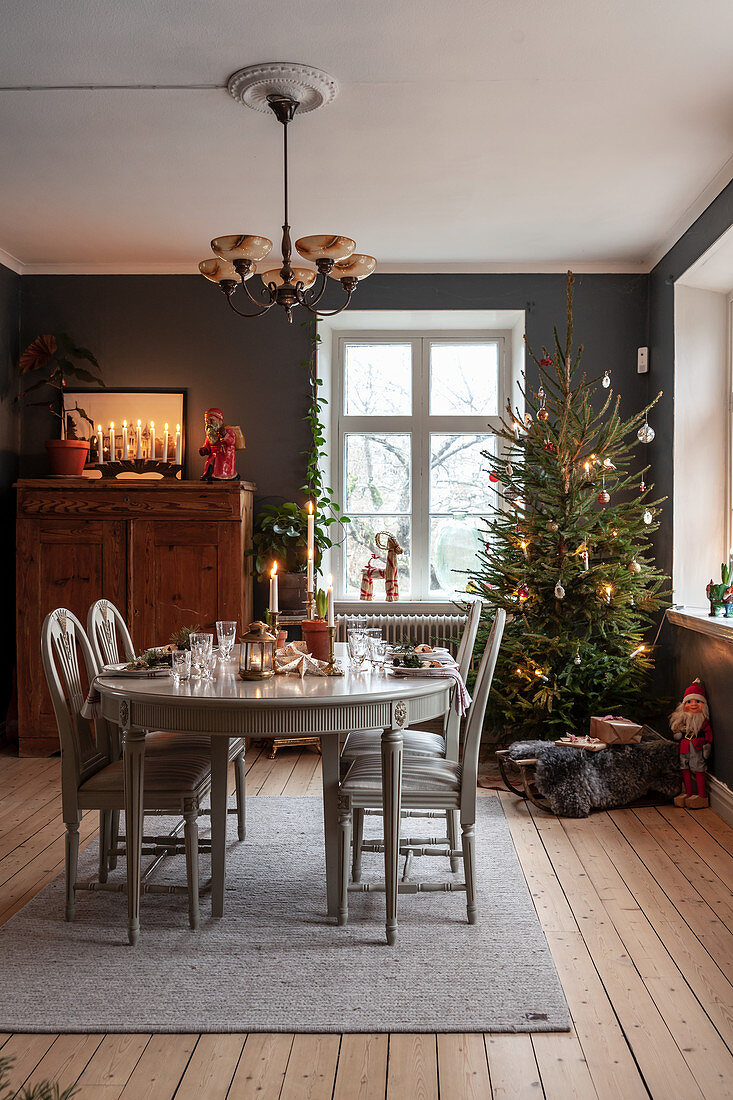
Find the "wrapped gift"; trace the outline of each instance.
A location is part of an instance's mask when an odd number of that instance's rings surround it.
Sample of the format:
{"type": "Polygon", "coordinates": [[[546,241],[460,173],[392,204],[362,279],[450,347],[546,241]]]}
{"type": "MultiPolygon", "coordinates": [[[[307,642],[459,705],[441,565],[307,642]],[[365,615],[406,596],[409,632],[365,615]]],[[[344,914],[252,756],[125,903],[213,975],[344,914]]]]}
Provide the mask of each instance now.
{"type": "Polygon", "coordinates": [[[603,717],[590,717],[590,736],[598,739],[608,745],[620,745],[635,744],[641,742],[643,726],[622,717],[609,715],[603,717]]]}

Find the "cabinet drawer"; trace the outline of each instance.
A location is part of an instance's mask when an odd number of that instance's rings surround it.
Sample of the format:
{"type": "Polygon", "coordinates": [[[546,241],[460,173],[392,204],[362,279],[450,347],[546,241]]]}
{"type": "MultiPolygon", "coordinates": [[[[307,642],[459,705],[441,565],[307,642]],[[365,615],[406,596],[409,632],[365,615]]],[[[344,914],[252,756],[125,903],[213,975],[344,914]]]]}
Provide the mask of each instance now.
{"type": "Polygon", "coordinates": [[[133,489],[100,489],[84,492],[74,489],[56,492],[25,490],[19,495],[18,510],[20,515],[40,517],[82,516],[104,518],[164,517],[183,519],[240,520],[243,492],[214,490],[207,491],[207,487],[189,490],[177,488],[141,489],[137,487],[133,489]]]}

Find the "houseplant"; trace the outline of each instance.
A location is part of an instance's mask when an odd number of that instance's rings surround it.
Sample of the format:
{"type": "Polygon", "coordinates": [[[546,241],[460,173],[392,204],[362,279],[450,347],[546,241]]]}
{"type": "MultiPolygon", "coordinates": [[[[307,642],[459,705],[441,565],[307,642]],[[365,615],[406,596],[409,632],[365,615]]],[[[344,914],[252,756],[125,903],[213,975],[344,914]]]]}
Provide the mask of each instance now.
{"type": "Polygon", "coordinates": [[[314,595],[316,615],[314,620],[304,620],[301,625],[303,637],[312,656],[319,660],[328,661],[329,657],[329,628],[326,620],[328,608],[328,598],[326,590],[317,590],[314,595]]]}
{"type": "Polygon", "coordinates": [[[254,569],[259,580],[268,575],[273,561],[277,561],[280,606],[281,610],[301,610],[306,598],[306,559],[307,515],[305,509],[294,503],[289,502],[279,505],[264,505],[255,518],[252,549],[248,553],[254,557],[254,569]]]}
{"type": "Polygon", "coordinates": [[[93,421],[77,403],[72,410],[64,410],[63,395],[68,379],[104,386],[98,361],[88,349],[76,345],[67,333],[40,335],[22,353],[19,363],[19,373],[23,376],[36,373],[35,380],[18,394],[18,402],[45,386],[59,391],[51,400],[29,400],[28,405],[48,408],[60,422],[60,439],[48,439],[45,443],[52,475],[80,476],[88,457],[90,440],[78,438],[75,414],[93,430],[93,421]],[[73,361],[82,359],[96,369],[97,374],[73,361]]]}

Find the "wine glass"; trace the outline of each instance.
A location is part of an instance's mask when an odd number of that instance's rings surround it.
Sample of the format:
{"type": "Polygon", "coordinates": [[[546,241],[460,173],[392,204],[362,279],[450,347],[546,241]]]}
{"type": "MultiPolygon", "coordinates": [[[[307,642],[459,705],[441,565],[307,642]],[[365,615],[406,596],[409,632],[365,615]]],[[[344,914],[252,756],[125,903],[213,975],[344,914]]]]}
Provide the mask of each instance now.
{"type": "Polygon", "coordinates": [[[353,671],[360,671],[367,656],[367,636],[362,628],[357,629],[353,628],[347,631],[347,642],[350,666],[353,671]]]}
{"type": "Polygon", "coordinates": [[[217,638],[220,652],[221,661],[227,661],[230,657],[236,636],[236,631],[237,625],[236,621],[216,621],[217,638]]]}

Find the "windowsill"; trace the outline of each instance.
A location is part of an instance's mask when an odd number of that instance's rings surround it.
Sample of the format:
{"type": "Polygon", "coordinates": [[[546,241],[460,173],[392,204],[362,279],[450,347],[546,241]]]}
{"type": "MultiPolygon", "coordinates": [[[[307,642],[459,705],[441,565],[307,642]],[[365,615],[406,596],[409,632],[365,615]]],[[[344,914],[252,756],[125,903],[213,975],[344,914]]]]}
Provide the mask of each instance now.
{"type": "Polygon", "coordinates": [[[676,626],[688,629],[717,638],[721,638],[733,642],[733,618],[715,617],[710,616],[707,608],[683,606],[670,608],[667,613],[668,621],[676,626]]]}

